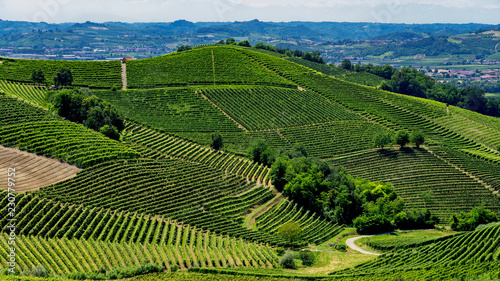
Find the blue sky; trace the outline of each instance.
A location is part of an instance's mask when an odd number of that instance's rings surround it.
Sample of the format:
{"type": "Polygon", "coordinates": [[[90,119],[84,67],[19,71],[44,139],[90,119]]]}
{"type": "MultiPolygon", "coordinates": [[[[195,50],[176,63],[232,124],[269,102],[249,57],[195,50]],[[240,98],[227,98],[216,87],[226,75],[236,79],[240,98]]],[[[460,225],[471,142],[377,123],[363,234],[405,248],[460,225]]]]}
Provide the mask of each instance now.
{"type": "Polygon", "coordinates": [[[236,0],[88,0],[84,1],[72,0],[0,0],[0,19],[9,20],[43,21],[55,23],[60,22],[81,22],[89,20],[97,22],[114,21],[139,22],[169,22],[179,19],[184,19],[196,22],[201,21],[242,21],[256,19],[264,21],[333,21],[399,23],[466,23],[473,22],[477,23],[500,24],[500,0],[357,0],[236,0]]]}

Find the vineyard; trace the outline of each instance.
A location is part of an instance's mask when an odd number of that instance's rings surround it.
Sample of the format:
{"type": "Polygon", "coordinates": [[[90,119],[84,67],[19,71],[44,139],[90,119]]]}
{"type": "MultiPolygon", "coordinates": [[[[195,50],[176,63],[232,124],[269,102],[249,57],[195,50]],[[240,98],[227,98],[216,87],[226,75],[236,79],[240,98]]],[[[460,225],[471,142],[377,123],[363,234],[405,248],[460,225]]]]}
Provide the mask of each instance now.
{"type": "Polygon", "coordinates": [[[406,150],[389,150],[381,152],[375,151],[370,151],[331,161],[333,164],[345,167],[352,175],[371,180],[391,182],[394,186],[398,195],[402,196],[406,203],[407,207],[415,207],[424,206],[440,217],[444,223],[448,222],[451,214],[468,210],[475,206],[483,204],[490,209],[500,212],[498,198],[481,183],[425,150],[410,149],[406,150]],[[432,199],[425,201],[423,193],[432,192],[432,199]]]}
{"type": "Polygon", "coordinates": [[[436,279],[442,279],[451,278],[459,272],[454,272],[450,270],[443,270],[446,268],[455,268],[455,270],[465,267],[469,267],[469,270],[473,269],[477,272],[486,272],[495,270],[499,271],[500,249],[500,223],[496,225],[462,235],[456,236],[416,248],[401,249],[384,255],[372,262],[365,263],[353,269],[332,273],[332,275],[355,275],[382,274],[385,272],[409,272],[421,270],[436,270],[431,274],[426,274],[427,279],[434,275],[436,279]]]}
{"type": "Polygon", "coordinates": [[[129,88],[156,88],[170,86],[205,85],[247,84],[256,85],[272,85],[290,87],[296,87],[294,83],[286,80],[256,63],[247,59],[233,48],[220,47],[216,48],[207,47],[187,51],[179,52],[150,59],[136,60],[127,62],[127,75],[129,88]]]}
{"type": "Polygon", "coordinates": [[[5,80],[13,82],[32,83],[32,73],[36,70],[42,70],[45,77],[45,83],[50,85],[54,83],[53,79],[56,73],[62,68],[67,68],[71,70],[74,80],[72,85],[77,86],[81,86],[95,88],[102,88],[121,87],[120,61],[101,62],[71,61],[37,60],[11,59],[0,58],[2,62],[0,65],[0,80],[5,80]]]}
{"type": "MultiPolygon", "coordinates": [[[[126,61],[127,90],[115,90],[122,87],[120,62],[85,62],[0,59],[0,166],[2,186],[0,193],[0,267],[7,273],[10,235],[9,216],[16,219],[16,261],[23,274],[42,265],[54,278],[76,274],[106,274],[149,263],[168,271],[190,271],[159,273],[133,277],[134,281],[171,280],[286,280],[382,280],[461,280],[487,272],[500,273],[500,224],[481,226],[475,231],[413,237],[398,234],[387,238],[367,238],[367,245],[384,253],[378,258],[344,249],[346,237],[356,235],[352,226],[338,224],[337,209],[352,204],[353,193],[343,191],[343,174],[373,182],[390,182],[408,209],[427,209],[441,220],[440,226],[448,225],[452,215],[482,206],[500,216],[500,123],[496,119],[437,102],[383,91],[375,88],[382,81],[366,73],[350,73],[334,66],[322,65],[276,53],[243,47],[207,45],[154,58],[126,61]],[[46,90],[31,82],[33,70],[42,69],[49,84],[60,67],[71,68],[74,77],[73,88],[85,87],[85,91],[102,99],[124,119],[124,128],[115,139],[58,116],[54,106],[45,100],[46,90]],[[400,148],[389,144],[382,150],[375,146],[374,137],[381,133],[394,137],[401,129],[410,133],[422,132],[426,140],[418,149],[413,142],[400,148]],[[284,196],[292,191],[307,196],[308,188],[328,188],[333,189],[313,199],[318,203],[340,201],[343,205],[322,205],[317,214],[300,202],[284,196]],[[297,227],[300,234],[295,240],[283,233],[285,224],[297,227]],[[292,255],[296,269],[285,268],[283,259],[292,255]],[[285,188],[277,180],[281,171],[288,182],[298,180],[285,188]],[[7,191],[8,183],[16,188],[16,196],[7,191]],[[218,134],[222,139],[222,147],[214,146],[218,134]],[[15,179],[5,171],[16,167],[15,179]],[[15,200],[15,211],[8,206],[15,200]]],[[[366,196],[384,193],[380,184],[366,196]]],[[[104,114],[103,109],[95,105],[91,114],[104,114]]],[[[7,280],[30,280],[9,276],[7,280]]]]}

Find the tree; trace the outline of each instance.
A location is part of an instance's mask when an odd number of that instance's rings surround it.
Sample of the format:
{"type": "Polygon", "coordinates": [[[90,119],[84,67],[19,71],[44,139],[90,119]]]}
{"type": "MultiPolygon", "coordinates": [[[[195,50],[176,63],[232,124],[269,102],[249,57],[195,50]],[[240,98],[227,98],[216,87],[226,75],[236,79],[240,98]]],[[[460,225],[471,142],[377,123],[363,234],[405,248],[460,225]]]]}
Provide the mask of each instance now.
{"type": "Polygon", "coordinates": [[[180,52],[190,50],[192,49],[191,46],[187,45],[183,46],[185,45],[182,45],[178,47],[177,52],[180,52]]]}
{"type": "Polygon", "coordinates": [[[293,252],[288,251],[281,257],[279,261],[279,265],[283,267],[283,268],[294,269],[296,268],[296,265],[294,260],[294,256],[293,252]]]}
{"type": "Polygon", "coordinates": [[[413,131],[410,138],[411,142],[415,144],[416,148],[420,148],[420,144],[421,145],[425,143],[425,137],[423,133],[424,132],[418,131],[413,131]]]}
{"type": "Polygon", "coordinates": [[[240,46],[247,47],[251,47],[251,45],[249,41],[247,40],[243,40],[245,41],[238,42],[237,45],[240,46]]]}
{"type": "Polygon", "coordinates": [[[303,233],[303,231],[298,223],[290,221],[280,226],[277,230],[277,234],[286,241],[291,244],[293,244],[302,237],[303,233]]]}
{"type": "Polygon", "coordinates": [[[408,132],[404,131],[399,131],[395,137],[395,142],[402,148],[410,142],[410,140],[408,132]]]}
{"type": "Polygon", "coordinates": [[[71,70],[67,68],[61,68],[56,74],[55,78],[54,76],[54,81],[55,85],[60,86],[67,86],[72,84],[73,80],[73,78],[71,70]]]}
{"type": "Polygon", "coordinates": [[[387,146],[391,144],[391,137],[389,133],[377,133],[379,134],[375,135],[374,140],[375,146],[380,148],[383,149],[387,146]]]}
{"type": "Polygon", "coordinates": [[[226,44],[229,45],[235,44],[236,42],[234,38],[229,38],[226,40],[226,44]]]}
{"type": "Polygon", "coordinates": [[[44,74],[42,70],[38,69],[39,70],[34,70],[32,74],[32,81],[36,84],[41,84],[45,83],[45,78],[44,74]]]}
{"type": "Polygon", "coordinates": [[[103,134],[109,138],[116,140],[119,140],[120,136],[120,135],[117,128],[113,126],[107,125],[105,125],[99,129],[99,132],[103,134]]]}
{"type": "Polygon", "coordinates": [[[352,64],[350,60],[348,59],[344,59],[341,63],[341,68],[348,70],[351,70],[352,68],[352,64]]]}
{"type": "Polygon", "coordinates": [[[216,132],[217,133],[213,133],[211,137],[212,141],[210,147],[215,150],[220,150],[223,146],[223,142],[222,137],[220,133],[216,132]]]}
{"type": "Polygon", "coordinates": [[[499,221],[497,215],[489,210],[488,210],[483,207],[474,207],[470,213],[466,213],[462,212],[458,215],[453,215],[451,221],[450,226],[453,230],[458,231],[472,231],[478,226],[482,224],[487,224],[491,222],[499,221]]]}
{"type": "Polygon", "coordinates": [[[390,218],[384,215],[378,214],[376,215],[364,215],[360,216],[353,220],[354,226],[359,234],[374,234],[393,231],[395,226],[391,223],[390,218]]]}

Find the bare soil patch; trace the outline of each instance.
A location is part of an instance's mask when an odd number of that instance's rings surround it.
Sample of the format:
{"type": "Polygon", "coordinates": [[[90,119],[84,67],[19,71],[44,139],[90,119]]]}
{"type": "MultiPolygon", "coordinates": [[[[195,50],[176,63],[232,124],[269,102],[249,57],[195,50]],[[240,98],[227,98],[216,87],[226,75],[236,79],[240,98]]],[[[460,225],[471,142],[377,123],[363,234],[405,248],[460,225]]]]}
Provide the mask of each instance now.
{"type": "Polygon", "coordinates": [[[64,163],[58,160],[45,157],[19,150],[19,149],[0,146],[0,182],[3,189],[7,189],[7,177],[9,168],[15,168],[15,190],[22,193],[28,191],[33,191],[52,184],[74,177],[81,169],[75,166],[64,163]]]}

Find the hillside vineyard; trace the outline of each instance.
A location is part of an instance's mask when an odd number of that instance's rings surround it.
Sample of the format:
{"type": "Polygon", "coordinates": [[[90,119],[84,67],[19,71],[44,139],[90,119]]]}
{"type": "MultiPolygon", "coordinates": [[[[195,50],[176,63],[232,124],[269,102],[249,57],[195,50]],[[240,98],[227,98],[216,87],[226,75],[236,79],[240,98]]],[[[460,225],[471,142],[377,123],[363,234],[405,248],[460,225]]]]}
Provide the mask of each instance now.
{"type": "MultiPolygon", "coordinates": [[[[217,272],[268,277],[221,275],[219,280],[266,280],[301,275],[281,269],[281,247],[311,248],[330,252],[321,262],[329,265],[338,253],[328,243],[343,243],[339,237],[346,227],[320,209],[313,209],[289,196],[276,184],[276,177],[268,159],[255,157],[248,150],[264,143],[267,151],[290,153],[300,147],[312,163],[327,163],[335,173],[344,172],[356,178],[382,183],[391,183],[406,209],[426,209],[439,218],[442,226],[448,225],[451,216],[481,206],[500,216],[500,123],[497,119],[434,101],[392,93],[355,83],[357,79],[376,79],[367,74],[364,78],[346,77],[344,81],[294,62],[301,58],[285,59],[276,53],[244,47],[208,45],[149,59],[126,61],[127,90],[122,90],[121,62],[83,62],[0,59],[0,154],[0,172],[5,173],[11,168],[21,171],[35,165],[47,166],[61,172],[36,177],[42,186],[20,188],[13,199],[5,183],[0,194],[2,229],[0,237],[0,267],[8,274],[11,249],[9,215],[16,218],[17,272],[41,266],[53,276],[107,276],[139,265],[154,264],[166,270],[192,270],[200,273],[165,274],[162,280],[190,280],[204,273],[217,272]],[[72,123],[55,104],[64,104],[67,97],[32,82],[33,70],[43,70],[47,84],[61,67],[71,69],[74,80],[69,92],[80,89],[82,104],[91,104],[92,119],[72,123]],[[400,131],[425,134],[425,143],[418,148],[389,145],[382,150],[374,145],[376,134],[396,135],[400,131]],[[108,111],[97,107],[97,100],[116,111],[123,120],[123,129],[115,139],[104,130],[91,128],[108,111]],[[293,221],[303,230],[300,240],[292,241],[281,235],[280,226],[293,221]],[[223,140],[222,148],[213,146],[217,136],[223,140]],[[15,212],[7,205],[15,199],[15,212]]],[[[334,267],[320,277],[340,280],[393,280],[397,276],[411,280],[446,280],[500,270],[500,225],[494,224],[477,230],[395,248],[355,267],[334,267]]],[[[144,276],[134,280],[157,280],[144,276]]]]}

